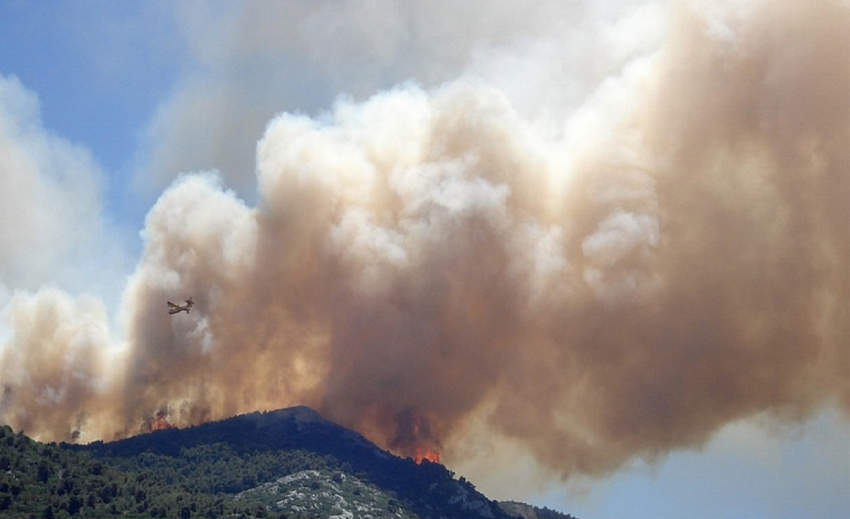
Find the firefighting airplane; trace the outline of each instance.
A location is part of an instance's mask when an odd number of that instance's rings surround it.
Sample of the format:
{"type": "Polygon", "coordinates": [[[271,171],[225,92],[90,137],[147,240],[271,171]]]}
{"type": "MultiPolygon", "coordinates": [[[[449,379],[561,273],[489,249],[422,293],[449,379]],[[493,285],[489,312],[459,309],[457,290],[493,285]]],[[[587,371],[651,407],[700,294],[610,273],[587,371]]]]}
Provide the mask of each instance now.
{"type": "Polygon", "coordinates": [[[166,301],[169,309],[168,313],[172,315],[184,311],[188,314],[190,310],[194,303],[192,297],[188,298],[190,299],[185,300],[185,305],[178,305],[170,301],[166,301]]]}

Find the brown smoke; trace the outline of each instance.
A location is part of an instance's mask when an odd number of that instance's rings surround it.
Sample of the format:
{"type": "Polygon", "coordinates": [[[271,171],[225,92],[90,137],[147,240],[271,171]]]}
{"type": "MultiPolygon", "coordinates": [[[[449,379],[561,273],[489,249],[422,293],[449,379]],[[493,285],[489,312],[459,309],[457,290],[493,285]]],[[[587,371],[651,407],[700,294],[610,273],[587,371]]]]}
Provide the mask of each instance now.
{"type": "Polygon", "coordinates": [[[523,443],[541,463],[565,475],[608,473],[632,459],[705,443],[724,424],[762,412],[799,421],[826,404],[850,411],[850,227],[850,35],[844,3],[782,2],[720,16],[679,8],[662,48],[606,81],[560,132],[545,132],[519,115],[499,91],[468,78],[429,92],[405,85],[361,103],[342,102],[322,121],[284,113],[270,123],[256,153],[260,206],[250,208],[220,186],[214,175],[186,175],[166,191],[149,213],[144,233],[146,249],[125,293],[126,348],[109,349],[96,321],[79,320],[89,307],[41,292],[7,312],[14,335],[0,360],[4,392],[0,419],[46,440],[134,435],[155,416],[178,426],[264,409],[303,403],[385,445],[413,456],[419,436],[432,447],[448,445],[473,414],[487,408],[490,427],[523,443]],[[194,296],[191,314],[167,315],[165,301],[194,296]],[[100,360],[99,350],[108,350],[124,364],[118,374],[100,360]]]}

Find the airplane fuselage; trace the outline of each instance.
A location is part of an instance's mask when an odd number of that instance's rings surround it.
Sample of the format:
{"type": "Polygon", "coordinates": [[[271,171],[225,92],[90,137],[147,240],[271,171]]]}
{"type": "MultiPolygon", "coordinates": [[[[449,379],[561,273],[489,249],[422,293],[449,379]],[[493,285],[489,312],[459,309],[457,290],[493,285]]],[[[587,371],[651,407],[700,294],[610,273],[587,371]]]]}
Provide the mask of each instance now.
{"type": "Polygon", "coordinates": [[[167,306],[168,304],[169,309],[168,313],[171,315],[179,313],[184,311],[188,314],[191,308],[194,304],[192,298],[190,298],[185,301],[186,305],[178,305],[170,301],[167,301],[167,306]]]}

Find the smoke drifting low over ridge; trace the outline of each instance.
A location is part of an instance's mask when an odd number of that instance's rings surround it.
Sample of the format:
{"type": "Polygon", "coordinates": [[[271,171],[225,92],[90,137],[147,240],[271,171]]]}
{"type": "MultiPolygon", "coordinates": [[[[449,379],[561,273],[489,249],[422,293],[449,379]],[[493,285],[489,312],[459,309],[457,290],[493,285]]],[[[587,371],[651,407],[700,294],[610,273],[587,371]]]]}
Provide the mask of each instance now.
{"type": "Polygon", "coordinates": [[[784,3],[722,19],[681,7],[661,48],[611,76],[561,128],[543,128],[520,115],[500,89],[466,77],[432,90],[404,84],[361,103],[342,100],[323,118],[282,114],[270,122],[257,148],[258,207],[250,207],[224,188],[214,173],[185,175],[164,192],[148,215],[144,231],[145,250],[124,296],[125,345],[112,348],[99,304],[47,290],[14,298],[4,314],[14,334],[0,351],[1,420],[43,439],[84,441],[135,434],[161,410],[175,426],[301,403],[404,454],[449,445],[471,417],[486,410],[489,427],[525,445],[538,461],[565,476],[607,474],[631,460],[702,444],[726,423],[764,412],[795,421],[828,404],[850,411],[849,232],[850,46],[843,3],[784,3]],[[192,296],[196,302],[190,314],[166,315],[165,301],[192,296]]]}

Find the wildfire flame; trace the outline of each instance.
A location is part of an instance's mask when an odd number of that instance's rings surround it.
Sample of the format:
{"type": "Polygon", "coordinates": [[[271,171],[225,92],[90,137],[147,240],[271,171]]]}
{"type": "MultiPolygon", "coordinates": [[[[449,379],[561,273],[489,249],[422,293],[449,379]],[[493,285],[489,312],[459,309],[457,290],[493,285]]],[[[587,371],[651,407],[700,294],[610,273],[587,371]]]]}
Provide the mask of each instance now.
{"type": "Polygon", "coordinates": [[[440,463],[441,454],[439,450],[432,450],[428,448],[421,448],[417,447],[415,454],[413,457],[414,461],[418,464],[420,464],[425,460],[426,460],[432,463],[440,463]]]}
{"type": "Polygon", "coordinates": [[[390,443],[391,448],[403,455],[409,457],[419,464],[426,460],[432,463],[441,463],[440,443],[432,436],[430,426],[426,418],[422,415],[409,410],[405,410],[396,416],[397,429],[395,438],[390,443]]]}
{"type": "Polygon", "coordinates": [[[173,427],[166,419],[167,415],[166,411],[161,410],[156,413],[155,417],[151,420],[150,425],[150,431],[157,431],[169,429],[173,427]]]}

